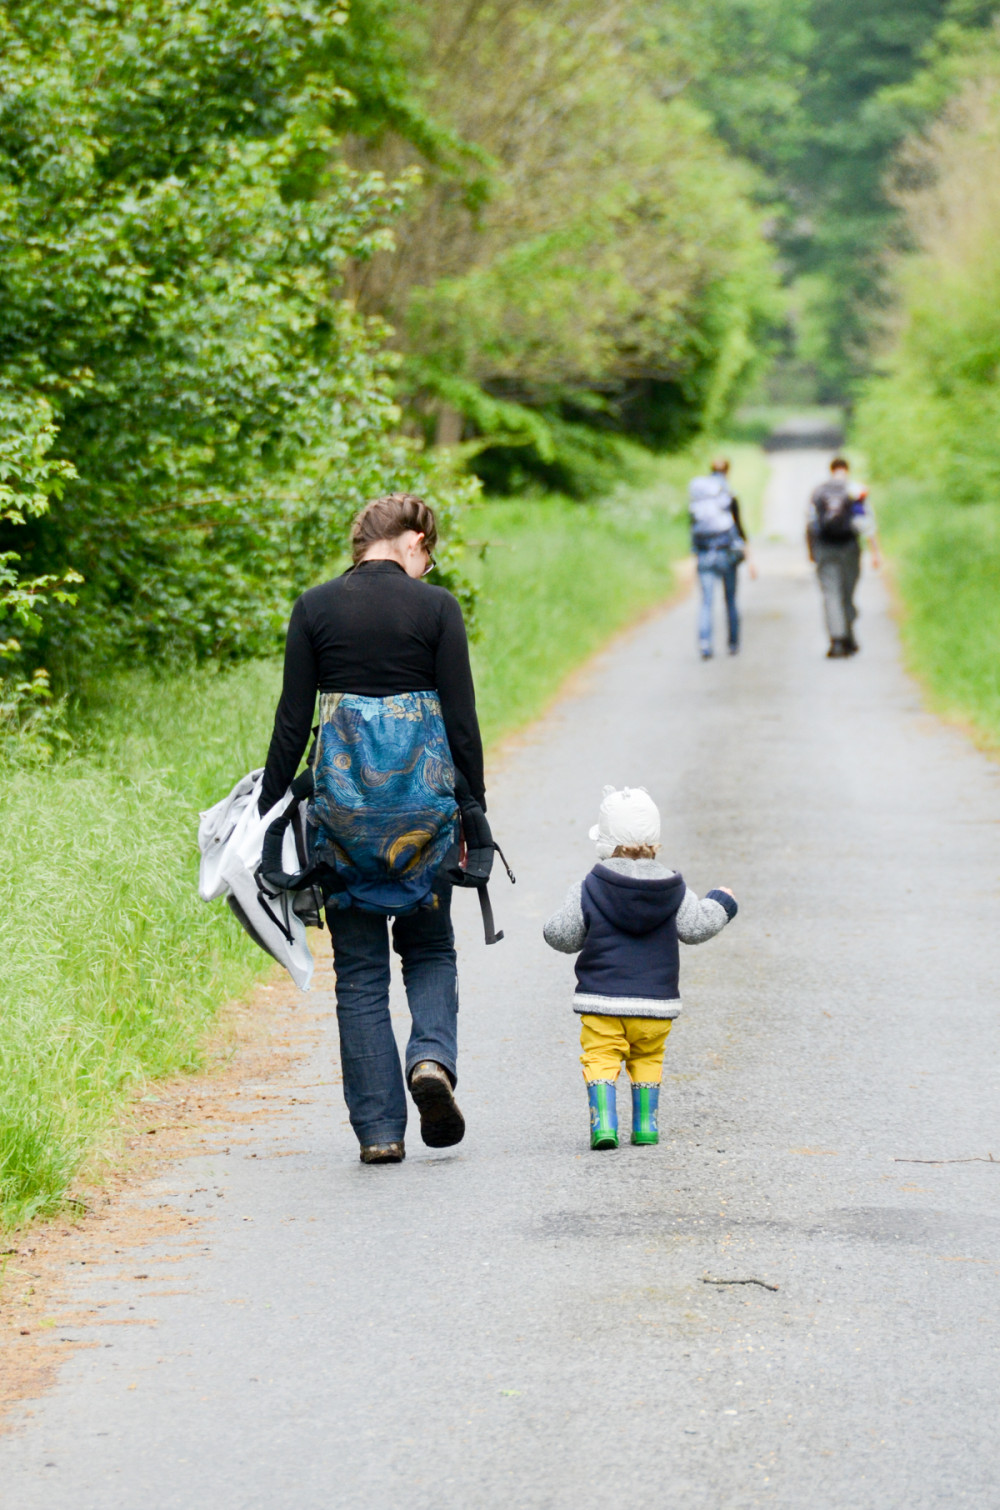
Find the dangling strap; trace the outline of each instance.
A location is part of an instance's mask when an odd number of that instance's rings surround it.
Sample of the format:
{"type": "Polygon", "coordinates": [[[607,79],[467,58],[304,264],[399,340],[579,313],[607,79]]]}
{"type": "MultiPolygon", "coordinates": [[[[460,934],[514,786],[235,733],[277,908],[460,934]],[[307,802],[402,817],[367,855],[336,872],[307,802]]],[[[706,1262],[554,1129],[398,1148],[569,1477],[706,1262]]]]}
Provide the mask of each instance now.
{"type": "Polygon", "coordinates": [[[283,935],[289,945],[294,944],[294,937],[283,918],[279,917],[269,905],[269,901],[277,901],[280,908],[284,911],[288,892],[266,891],[258,870],[255,876],[258,885],[257,894],[258,902],[262,910],[283,935]]]}
{"type": "Polygon", "coordinates": [[[467,846],[464,866],[459,863],[459,849],[457,842],[446,856],[439,872],[439,881],[459,888],[474,886],[478,892],[486,945],[493,944],[503,939],[504,932],[496,930],[492,906],[488,891],[488,880],[492,869],[494,852],[499,855],[511,883],[515,883],[515,877],[499,845],[494,839],[483,808],[473,797],[464,777],[456,770],[455,793],[459,808],[462,832],[467,846]]]}
{"type": "Polygon", "coordinates": [[[488,886],[484,884],[476,888],[478,892],[486,945],[491,945],[503,939],[504,935],[503,931],[496,932],[491,902],[489,897],[488,886]]]}
{"type": "Polygon", "coordinates": [[[499,855],[511,884],[516,884],[516,879],[499,844],[494,839],[492,842],[494,849],[499,855]]]}

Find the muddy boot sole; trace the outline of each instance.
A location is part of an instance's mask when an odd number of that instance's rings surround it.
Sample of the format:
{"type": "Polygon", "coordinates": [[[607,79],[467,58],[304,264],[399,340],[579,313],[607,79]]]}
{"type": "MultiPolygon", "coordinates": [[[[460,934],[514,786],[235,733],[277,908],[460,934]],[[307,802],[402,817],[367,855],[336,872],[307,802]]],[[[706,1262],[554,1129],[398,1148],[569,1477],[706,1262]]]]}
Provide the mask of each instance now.
{"type": "Polygon", "coordinates": [[[385,1144],[371,1145],[362,1145],[360,1151],[360,1162],[367,1164],[392,1164],[402,1162],[406,1156],[403,1141],[385,1144]]]}
{"type": "Polygon", "coordinates": [[[454,1099],[454,1095],[446,1075],[419,1075],[415,1074],[410,1085],[411,1096],[420,1114],[422,1141],[430,1148],[443,1148],[453,1146],[462,1141],[465,1131],[464,1118],[454,1099]]]}

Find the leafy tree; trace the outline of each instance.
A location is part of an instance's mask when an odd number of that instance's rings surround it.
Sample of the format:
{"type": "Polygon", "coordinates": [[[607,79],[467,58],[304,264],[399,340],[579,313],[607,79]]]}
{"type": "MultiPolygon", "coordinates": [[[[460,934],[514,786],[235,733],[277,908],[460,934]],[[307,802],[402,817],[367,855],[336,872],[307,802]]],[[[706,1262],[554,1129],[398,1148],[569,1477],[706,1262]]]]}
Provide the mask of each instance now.
{"type": "Polygon", "coordinates": [[[932,484],[939,508],[986,503],[995,510],[1000,497],[1000,101],[1000,40],[995,39],[978,56],[964,85],[930,130],[910,143],[906,156],[909,187],[898,196],[912,250],[894,265],[897,307],[893,344],[882,360],[883,372],[868,384],[860,414],[863,437],[882,476],[915,478],[932,484]]]}
{"type": "MultiPolygon", "coordinates": [[[[649,57],[652,45],[629,5],[598,0],[549,0],[545,3],[430,5],[423,10],[423,55],[430,111],[483,151],[489,170],[485,194],[471,198],[466,183],[432,171],[427,192],[410,208],[394,254],[378,256],[355,277],[364,307],[386,314],[401,334],[404,392],[441,432],[478,434],[476,468],[497,485],[528,470],[564,487],[605,480],[593,461],[616,452],[602,438],[625,432],[654,445],[674,445],[723,414],[760,353],[762,331],[774,308],[771,261],[751,199],[752,173],[728,157],[701,110],[685,98],[666,99],[649,57]]],[[[358,147],[355,161],[393,172],[413,158],[404,145],[384,135],[358,147]]]]}
{"type": "Polygon", "coordinates": [[[734,18],[745,14],[751,68],[763,38],[785,62],[770,67],[784,83],[781,112],[754,113],[752,75],[748,75],[750,107],[738,108],[743,95],[724,56],[720,76],[700,86],[720,129],[765,167],[778,210],[775,229],[790,280],[797,282],[798,329],[794,339],[801,383],[803,361],[817,385],[816,397],[847,399],[869,368],[891,290],[886,278],[887,259],[907,235],[892,192],[896,157],[907,136],[929,120],[953,90],[965,54],[979,45],[982,30],[995,10],[994,0],[877,0],[863,8],[843,0],[809,0],[803,7],[792,0],[723,0],[720,9],[734,18]],[[765,27],[782,16],[793,25],[765,27]],[[735,112],[728,102],[732,91],[738,103],[735,112]]]}
{"type": "Polygon", "coordinates": [[[826,339],[818,357],[828,395],[843,395],[868,363],[871,310],[881,291],[881,268],[897,216],[884,188],[893,155],[914,123],[914,114],[892,97],[891,89],[910,80],[921,64],[923,53],[947,13],[947,0],[884,0],[860,9],[846,0],[825,0],[812,8],[814,39],[809,73],[802,90],[803,127],[799,151],[788,176],[790,197],[799,217],[787,242],[798,270],[816,276],[813,286],[826,339]]]}
{"type": "Polygon", "coordinates": [[[701,0],[698,5],[678,4],[676,0],[652,0],[642,38],[645,66],[652,84],[666,99],[687,93],[709,112],[717,134],[737,153],[765,171],[769,178],[758,182],[758,191],[765,199],[777,201],[782,191],[779,174],[796,156],[803,127],[801,99],[815,37],[811,23],[812,0],[701,0]]]}
{"type": "MultiPolygon", "coordinates": [[[[336,553],[345,520],[364,498],[390,485],[448,485],[399,434],[384,330],[341,297],[343,266],[389,244],[388,226],[410,185],[345,167],[333,131],[353,102],[341,78],[362,79],[366,120],[398,81],[388,69],[352,66],[342,9],[246,0],[151,0],[147,4],[63,3],[7,5],[0,13],[0,376],[27,414],[49,406],[51,454],[65,488],[50,509],[8,514],[0,547],[17,551],[34,579],[60,578],[72,567],[85,578],[76,611],[51,604],[33,650],[65,678],[114,654],[227,656],[270,648],[294,593],[336,553]]],[[[396,98],[383,109],[429,151],[447,150],[452,140],[396,98]]],[[[16,458],[17,416],[0,416],[16,445],[8,470],[15,493],[29,495],[32,476],[16,458]]],[[[385,7],[368,7],[368,36],[376,30],[385,7]]]]}
{"type": "Polygon", "coordinates": [[[773,215],[773,232],[793,291],[785,351],[786,379],[801,394],[803,379],[817,385],[816,397],[844,399],[869,369],[891,287],[886,279],[886,260],[907,235],[893,193],[896,156],[908,134],[930,120],[960,84],[967,57],[983,44],[983,30],[996,10],[995,0],[874,0],[865,8],[839,0],[713,0],[685,9],[663,0],[651,12],[666,87],[687,88],[710,112],[716,129],[733,148],[764,170],[758,192],[773,215]]]}

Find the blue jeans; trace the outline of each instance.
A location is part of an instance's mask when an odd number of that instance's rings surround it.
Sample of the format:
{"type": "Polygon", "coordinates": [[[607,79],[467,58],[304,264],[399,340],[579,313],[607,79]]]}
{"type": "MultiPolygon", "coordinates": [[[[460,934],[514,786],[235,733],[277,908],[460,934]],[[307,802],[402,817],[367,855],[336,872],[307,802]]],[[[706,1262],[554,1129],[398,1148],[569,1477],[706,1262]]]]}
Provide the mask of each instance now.
{"type": "MultiPolygon", "coordinates": [[[[345,1097],[351,1123],[361,1145],[402,1140],[408,1118],[404,1079],[389,1012],[390,959],[388,918],[356,909],[330,910],[326,914],[333,944],[337,1007],[345,1097]]],[[[406,1075],[421,1059],[435,1060],[456,1080],[458,991],[456,957],[450,914],[450,891],[443,893],[436,909],[422,909],[391,921],[392,945],[402,961],[403,978],[412,1022],[405,1060],[406,1075]]]]}
{"type": "Polygon", "coordinates": [[[713,606],[716,582],[721,579],[723,585],[728,623],[728,643],[730,648],[737,649],[739,645],[740,627],[737,603],[737,583],[738,563],[729,550],[700,550],[697,555],[697,567],[702,596],[699,618],[699,641],[701,652],[711,652],[713,647],[713,606]]]}

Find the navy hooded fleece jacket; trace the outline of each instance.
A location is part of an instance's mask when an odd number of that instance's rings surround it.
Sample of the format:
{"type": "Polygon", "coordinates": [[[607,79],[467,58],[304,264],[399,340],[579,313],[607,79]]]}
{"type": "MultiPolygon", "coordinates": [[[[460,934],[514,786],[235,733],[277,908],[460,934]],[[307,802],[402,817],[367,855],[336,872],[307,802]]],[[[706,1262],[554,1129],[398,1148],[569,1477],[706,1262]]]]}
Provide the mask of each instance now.
{"type": "Polygon", "coordinates": [[[678,987],[678,942],[694,945],[716,936],[738,912],[736,900],[725,890],[713,889],[702,899],[674,872],[655,860],[614,857],[594,867],[584,880],[572,885],[561,908],[548,919],[544,927],[545,942],[562,953],[579,954],[577,965],[578,986],[572,1002],[576,1013],[627,1017],[676,1018],[682,1010],[678,987]]]}
{"type": "Polygon", "coordinates": [[[677,915],[687,889],[679,872],[661,879],[642,879],[624,875],[598,863],[583,882],[581,900],[587,936],[576,963],[578,995],[621,998],[645,998],[668,1004],[679,1001],[679,958],[677,915]]]}

